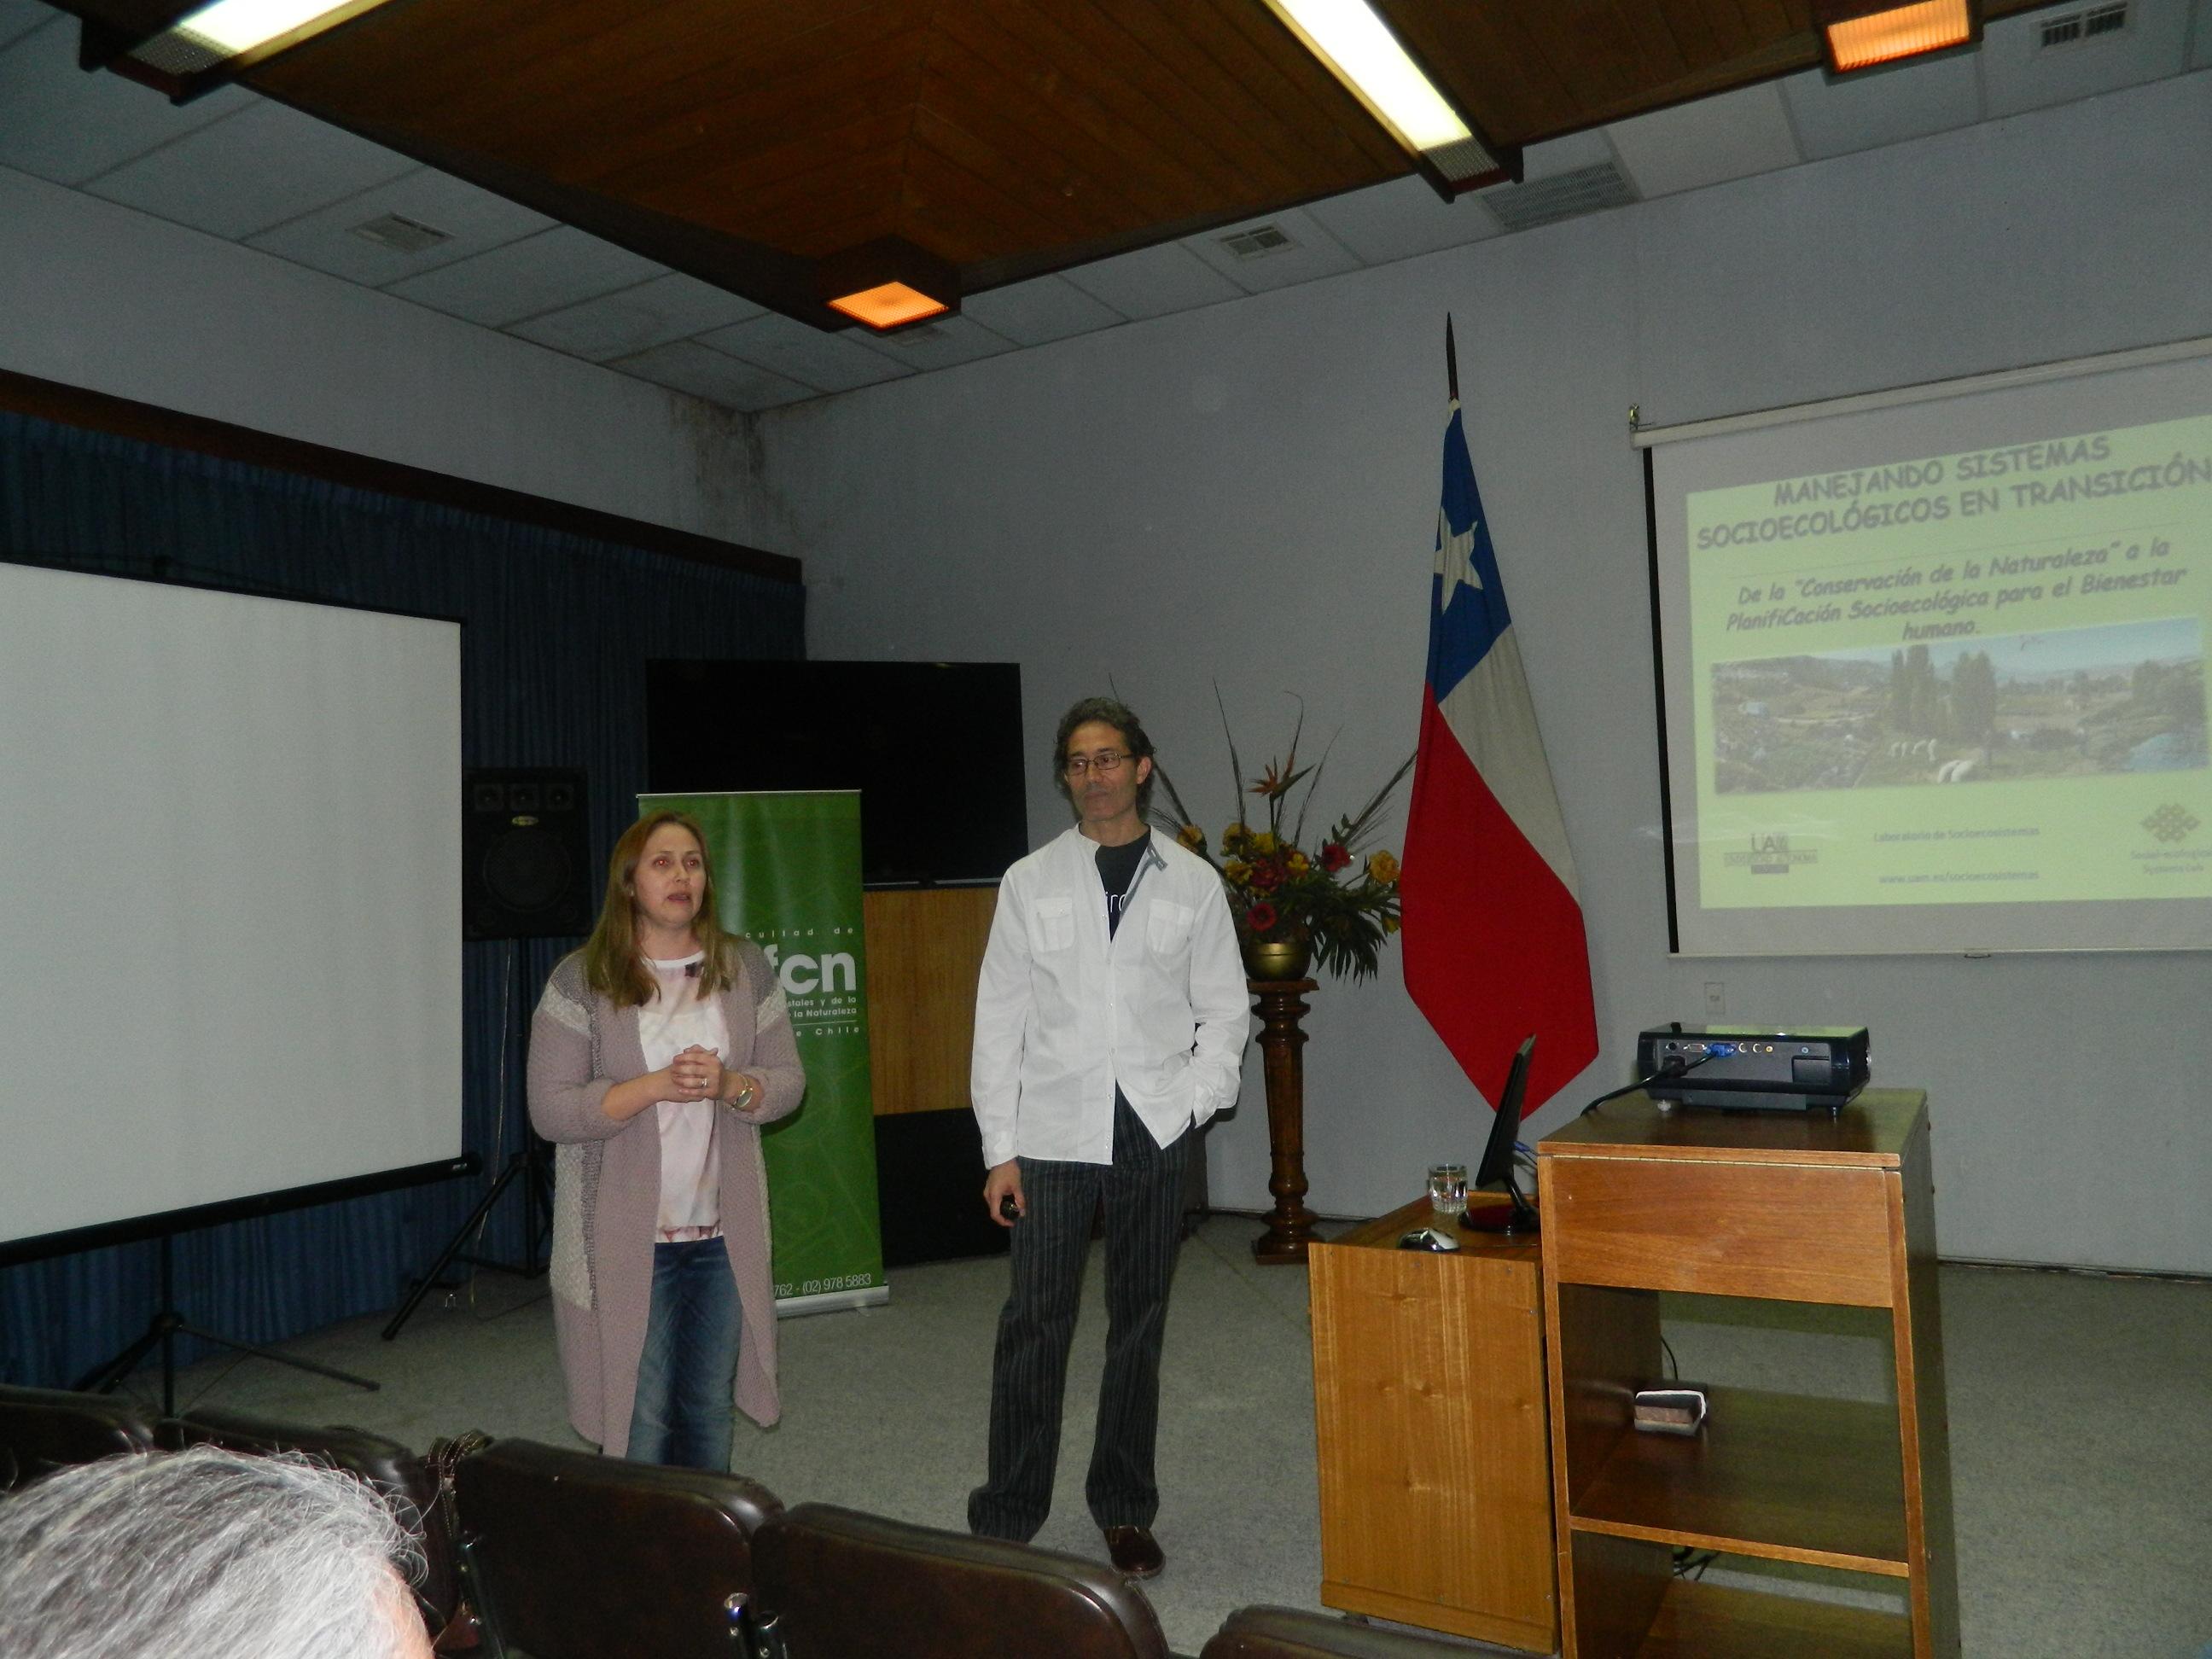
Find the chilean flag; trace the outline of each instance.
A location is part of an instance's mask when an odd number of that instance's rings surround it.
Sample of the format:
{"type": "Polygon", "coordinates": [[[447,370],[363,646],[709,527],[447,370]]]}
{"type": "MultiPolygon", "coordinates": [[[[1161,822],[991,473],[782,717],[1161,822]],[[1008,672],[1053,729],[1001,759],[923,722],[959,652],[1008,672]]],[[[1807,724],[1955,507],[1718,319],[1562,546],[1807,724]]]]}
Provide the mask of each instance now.
{"type": "Polygon", "coordinates": [[[1589,1065],[1598,1052],[1587,946],[1572,861],[1465,438],[1449,320],[1446,344],[1451,395],[1444,441],[1426,680],[1401,878],[1403,969],[1409,994],[1479,1091],[1496,1104],[1517,1045],[1530,1031],[1538,1034],[1523,1113],[1532,1111],[1589,1065]]]}

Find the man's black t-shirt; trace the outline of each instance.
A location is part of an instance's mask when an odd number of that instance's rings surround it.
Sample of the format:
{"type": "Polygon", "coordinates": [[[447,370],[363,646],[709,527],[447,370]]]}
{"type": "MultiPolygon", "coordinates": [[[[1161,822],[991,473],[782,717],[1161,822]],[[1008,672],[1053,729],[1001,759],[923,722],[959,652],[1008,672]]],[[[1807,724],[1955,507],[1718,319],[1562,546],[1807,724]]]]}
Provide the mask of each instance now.
{"type": "Polygon", "coordinates": [[[1120,846],[1099,846],[1096,854],[1097,869],[1107,897],[1110,938],[1117,931],[1126,897],[1150,844],[1149,832],[1120,846]]]}

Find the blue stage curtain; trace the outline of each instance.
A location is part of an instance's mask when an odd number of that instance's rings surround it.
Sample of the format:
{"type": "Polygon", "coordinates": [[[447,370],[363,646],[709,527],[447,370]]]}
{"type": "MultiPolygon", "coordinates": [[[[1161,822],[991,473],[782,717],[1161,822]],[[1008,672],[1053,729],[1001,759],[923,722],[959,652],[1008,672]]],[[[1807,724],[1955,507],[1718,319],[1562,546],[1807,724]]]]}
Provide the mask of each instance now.
{"type": "MultiPolygon", "coordinates": [[[[0,557],[118,575],[159,578],[461,619],[464,765],[581,767],[587,772],[595,862],[602,864],[645,784],[645,662],[650,658],[800,659],[805,590],[793,582],[0,411],[0,557]]],[[[396,1304],[524,1141],[521,1035],[547,971],[575,939],[532,939],[465,945],[464,1144],[484,1160],[484,1175],[199,1231],[175,1238],[177,1304],[188,1322],[258,1345],[396,1304]]],[[[131,1343],[158,1305],[157,1246],[149,1241],[0,1269],[0,1381],[62,1387],[131,1343]]],[[[517,1261],[524,1249],[523,1187],[516,1182],[491,1214],[483,1254],[517,1261]]],[[[321,1109],[375,1110],[376,1103],[332,1097],[321,1109]]],[[[87,1147],[87,1157],[130,1157],[128,1147],[87,1147]]],[[[127,1006],[132,975],[123,967],[115,993],[127,1006]]],[[[210,1351],[180,1340],[179,1363],[210,1351]]]]}

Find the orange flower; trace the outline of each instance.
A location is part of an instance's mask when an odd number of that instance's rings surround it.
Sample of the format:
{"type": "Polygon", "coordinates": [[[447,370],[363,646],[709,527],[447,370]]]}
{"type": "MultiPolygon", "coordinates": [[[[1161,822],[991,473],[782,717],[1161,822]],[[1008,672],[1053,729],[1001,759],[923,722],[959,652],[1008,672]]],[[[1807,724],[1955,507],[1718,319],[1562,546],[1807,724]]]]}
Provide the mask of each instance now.
{"type": "Polygon", "coordinates": [[[1194,823],[1186,823],[1179,830],[1176,838],[1179,843],[1189,850],[1197,851],[1204,845],[1206,837],[1203,830],[1194,823]]]}
{"type": "Polygon", "coordinates": [[[1379,884],[1387,885],[1395,881],[1401,873],[1401,866],[1398,860],[1387,851],[1379,851],[1370,855],[1366,862],[1366,870],[1370,879],[1379,884]]]}

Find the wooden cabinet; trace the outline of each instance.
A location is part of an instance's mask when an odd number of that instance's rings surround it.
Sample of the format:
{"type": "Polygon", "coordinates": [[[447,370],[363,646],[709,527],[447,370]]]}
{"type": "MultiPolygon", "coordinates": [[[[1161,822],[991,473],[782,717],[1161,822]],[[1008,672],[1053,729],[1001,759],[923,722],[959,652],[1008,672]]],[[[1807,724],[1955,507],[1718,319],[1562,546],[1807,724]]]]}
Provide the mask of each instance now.
{"type": "Polygon", "coordinates": [[[1432,1219],[1425,1199],[1334,1241],[1309,1246],[1325,1606],[1549,1654],[1558,1640],[1537,1245],[1471,1234],[1455,1254],[1396,1250],[1398,1238],[1432,1219]]]}
{"type": "Polygon", "coordinates": [[[1947,1659],[1959,1651],[1926,1102],[1919,1091],[1868,1091],[1839,1115],[1667,1111],[1638,1096],[1571,1123],[1538,1146],[1558,1559],[1565,1659],[1673,1659],[1673,1656],[1844,1656],[1847,1659],[1947,1659]],[[1664,1380],[1657,1297],[1660,1291],[1875,1309],[1886,1312],[1894,1364],[1894,1403],[1864,1404],[1711,1385],[1707,1425],[1691,1437],[1639,1433],[1630,1425],[1633,1391],[1664,1380]],[[1902,1613],[1694,1583],[1671,1571],[1677,1547],[1833,1568],[1902,1594],[1902,1613]]]}

